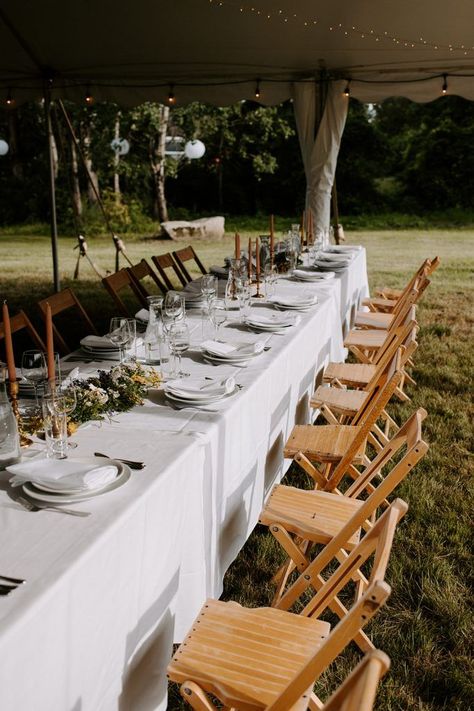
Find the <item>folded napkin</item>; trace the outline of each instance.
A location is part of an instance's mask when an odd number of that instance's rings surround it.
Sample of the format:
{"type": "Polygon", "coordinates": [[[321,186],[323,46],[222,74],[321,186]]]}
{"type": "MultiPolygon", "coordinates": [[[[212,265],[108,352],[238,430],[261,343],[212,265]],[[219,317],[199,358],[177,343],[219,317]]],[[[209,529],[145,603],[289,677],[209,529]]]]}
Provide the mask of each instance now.
{"type": "Polygon", "coordinates": [[[362,249],[362,245],[335,245],[327,247],[324,251],[327,252],[339,253],[350,252],[357,252],[362,249]]]}
{"type": "Polygon", "coordinates": [[[90,459],[71,458],[64,460],[57,460],[41,457],[32,459],[7,467],[7,471],[14,475],[10,480],[11,486],[18,486],[28,481],[34,483],[40,484],[59,491],[67,490],[88,491],[104,487],[115,479],[118,471],[117,467],[113,465],[97,466],[97,461],[90,459]]]}
{"type": "Polygon", "coordinates": [[[119,350],[118,346],[111,341],[107,336],[101,336],[89,335],[81,339],[80,344],[83,346],[91,348],[99,348],[114,349],[119,350]]]}
{"type": "Polygon", "coordinates": [[[222,267],[214,265],[210,267],[210,272],[219,278],[223,278],[227,279],[228,275],[229,268],[227,267],[222,267]]]}
{"type": "Polygon", "coordinates": [[[230,355],[243,355],[241,356],[257,354],[262,352],[265,345],[265,341],[258,341],[255,343],[223,343],[219,341],[208,340],[201,344],[201,348],[211,354],[222,357],[230,355]]]}
{"type": "Polygon", "coordinates": [[[353,252],[345,253],[338,253],[329,251],[327,252],[321,252],[318,256],[318,260],[340,262],[349,262],[353,260],[354,256],[353,252]]]}
{"type": "Polygon", "coordinates": [[[278,305],[286,307],[305,307],[310,306],[316,304],[318,300],[316,295],[302,296],[296,296],[291,297],[280,297],[274,296],[267,299],[268,302],[278,305]]]}
{"type": "Polygon", "coordinates": [[[149,320],[149,310],[144,308],[142,308],[135,314],[135,318],[140,321],[144,322],[148,322],[149,320]]]}
{"type": "Polygon", "coordinates": [[[172,381],[166,384],[164,391],[183,399],[188,399],[219,398],[231,393],[235,388],[235,380],[232,376],[220,381],[208,380],[204,378],[189,378],[172,381]]]}
{"type": "Polygon", "coordinates": [[[294,269],[293,274],[296,278],[311,281],[325,280],[333,278],[336,273],[329,271],[324,272],[324,273],[316,271],[314,267],[313,268],[299,269],[294,269]]]}

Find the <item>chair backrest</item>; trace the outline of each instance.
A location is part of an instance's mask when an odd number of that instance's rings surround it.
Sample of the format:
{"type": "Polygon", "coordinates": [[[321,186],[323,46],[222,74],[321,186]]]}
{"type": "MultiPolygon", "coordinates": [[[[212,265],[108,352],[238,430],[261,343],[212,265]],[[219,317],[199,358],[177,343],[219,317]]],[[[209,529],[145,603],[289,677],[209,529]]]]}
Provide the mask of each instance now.
{"type": "Polygon", "coordinates": [[[129,317],[134,316],[118,293],[127,288],[131,290],[142,307],[147,308],[148,304],[143,290],[131,276],[125,267],[118,271],[102,279],[102,283],[112,298],[120,314],[129,317]]]}
{"type": "MultiPolygon", "coordinates": [[[[18,332],[25,331],[38,349],[42,351],[46,350],[45,345],[43,341],[26,314],[22,309],[18,313],[10,318],[10,324],[12,336],[18,332]]],[[[4,340],[5,336],[3,321],[0,321],[0,340],[4,340]]]]}
{"type": "Polygon", "coordinates": [[[182,286],[186,286],[187,281],[181,272],[170,252],[160,255],[151,257],[151,258],[164,282],[168,290],[174,290],[175,287],[166,273],[165,269],[172,269],[175,274],[178,278],[182,286]]]}
{"type": "Polygon", "coordinates": [[[127,271],[134,281],[135,280],[137,286],[142,291],[145,298],[150,295],[144,284],[141,283],[145,278],[150,277],[158,287],[163,295],[167,293],[167,288],[163,282],[158,277],[154,270],[149,265],[145,259],[142,259],[141,261],[131,267],[127,267],[127,271]]]}
{"type": "MultiPolygon", "coordinates": [[[[315,640],[315,649],[295,672],[284,691],[277,700],[267,707],[267,711],[287,711],[312,686],[314,682],[361,630],[385,602],[390,593],[390,588],[384,580],[397,524],[407,511],[408,505],[398,498],[380,517],[372,528],[351,552],[325,580],[321,573],[333,559],[328,560],[322,567],[314,565],[326,551],[327,546],[305,571],[304,575],[310,577],[312,586],[317,591],[299,614],[318,617],[335,601],[341,604],[338,597],[341,591],[351,584],[355,576],[360,575],[361,569],[372,558],[372,566],[365,590],[361,596],[356,596],[355,602],[323,642],[315,640]]],[[[285,595],[276,606],[280,607],[285,595]]]]}
{"type": "MultiPolygon", "coordinates": [[[[402,325],[392,333],[390,334],[387,345],[384,347],[384,351],[381,355],[376,364],[376,368],[372,377],[365,389],[371,392],[380,378],[383,372],[391,361],[398,350],[402,345],[404,348],[400,358],[400,365],[402,369],[408,360],[413,354],[417,346],[416,338],[418,331],[418,326],[415,320],[410,320],[402,325]]],[[[412,307],[414,316],[415,307],[412,307]]]]}
{"type": "Polygon", "coordinates": [[[67,288],[57,293],[53,294],[38,302],[38,306],[44,321],[46,318],[46,308],[49,303],[53,319],[53,327],[55,343],[59,351],[63,354],[70,353],[78,344],[74,344],[71,348],[67,343],[54,321],[54,316],[70,309],[73,309],[83,322],[87,330],[87,335],[92,334],[97,335],[97,331],[92,321],[72,289],[67,288]]]}
{"type": "Polygon", "coordinates": [[[207,274],[207,271],[201,261],[198,257],[193,247],[190,245],[187,247],[173,252],[173,256],[188,284],[192,279],[190,274],[185,267],[184,262],[194,260],[202,274],[207,274]]]}
{"type": "Polygon", "coordinates": [[[427,279],[422,283],[424,284],[419,283],[420,289],[415,288],[411,289],[408,293],[402,300],[402,306],[394,316],[393,320],[388,330],[392,334],[399,326],[405,323],[411,312],[412,307],[414,306],[420,297],[427,285],[427,279]]]}
{"type": "Polygon", "coordinates": [[[323,711],[372,711],[380,679],[384,676],[390,667],[390,659],[385,653],[379,650],[373,650],[365,655],[359,663],[324,705],[323,711]]]}
{"type": "Polygon", "coordinates": [[[441,262],[441,261],[439,256],[435,256],[431,261],[428,267],[427,271],[427,275],[431,275],[439,266],[441,262]]]}

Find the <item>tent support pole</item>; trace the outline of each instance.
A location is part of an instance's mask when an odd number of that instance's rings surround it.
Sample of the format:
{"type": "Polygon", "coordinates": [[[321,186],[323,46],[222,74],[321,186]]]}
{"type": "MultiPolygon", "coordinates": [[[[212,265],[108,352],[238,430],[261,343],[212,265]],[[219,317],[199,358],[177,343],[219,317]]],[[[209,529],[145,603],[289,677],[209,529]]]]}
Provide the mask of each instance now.
{"type": "Polygon", "coordinates": [[[339,223],[338,197],[336,183],[336,179],[334,179],[332,190],[332,203],[333,215],[334,225],[333,223],[334,231],[334,236],[335,242],[338,246],[340,244],[339,223]]]}
{"type": "Polygon", "coordinates": [[[51,117],[51,93],[50,88],[46,83],[44,95],[45,100],[44,105],[46,121],[48,144],[49,171],[50,183],[50,209],[51,213],[50,218],[52,255],[53,263],[53,280],[55,293],[60,291],[60,283],[58,261],[58,242],[57,223],[56,202],[55,179],[54,168],[53,145],[54,140],[51,117]]]}

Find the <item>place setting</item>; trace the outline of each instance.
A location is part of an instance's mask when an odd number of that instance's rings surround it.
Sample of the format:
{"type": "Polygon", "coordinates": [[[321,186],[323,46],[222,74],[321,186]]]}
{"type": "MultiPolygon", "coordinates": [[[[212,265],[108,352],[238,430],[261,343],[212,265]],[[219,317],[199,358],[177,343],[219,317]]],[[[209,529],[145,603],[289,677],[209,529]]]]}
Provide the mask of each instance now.
{"type": "Polygon", "coordinates": [[[262,354],[265,350],[267,341],[258,341],[254,343],[242,342],[225,342],[218,340],[207,340],[200,344],[200,349],[204,360],[213,364],[226,364],[240,366],[245,366],[252,360],[262,354]]]}
{"type": "Polygon", "coordinates": [[[233,376],[230,376],[220,380],[206,377],[197,377],[181,378],[165,383],[163,389],[166,400],[174,409],[206,409],[206,406],[214,406],[220,404],[240,391],[241,386],[237,385],[233,376]]]}
{"type": "Polygon", "coordinates": [[[291,314],[283,311],[279,313],[259,314],[251,314],[245,317],[245,325],[252,330],[256,331],[269,332],[279,334],[283,334],[295,326],[300,322],[300,317],[295,314],[291,314]]]}
{"type": "Polygon", "coordinates": [[[277,310],[300,311],[304,312],[309,311],[316,305],[318,304],[318,297],[314,294],[304,293],[306,294],[299,295],[295,294],[291,296],[273,296],[266,299],[267,303],[272,304],[277,310]]]}

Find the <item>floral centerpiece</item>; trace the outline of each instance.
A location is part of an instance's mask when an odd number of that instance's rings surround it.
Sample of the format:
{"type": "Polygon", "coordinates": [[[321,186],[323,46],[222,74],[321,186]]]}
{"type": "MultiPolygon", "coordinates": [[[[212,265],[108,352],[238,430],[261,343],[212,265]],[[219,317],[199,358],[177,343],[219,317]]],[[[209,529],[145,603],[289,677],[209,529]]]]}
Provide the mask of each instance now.
{"type": "Polygon", "coordinates": [[[161,381],[161,375],[154,369],[144,369],[140,364],[134,362],[115,366],[109,371],[100,370],[97,375],[84,380],[78,379],[74,380],[76,391],[77,404],[69,419],[74,426],[92,420],[102,420],[120,412],[125,412],[137,405],[141,405],[149,387],[158,387],[161,381]]]}

